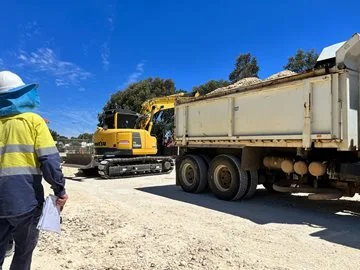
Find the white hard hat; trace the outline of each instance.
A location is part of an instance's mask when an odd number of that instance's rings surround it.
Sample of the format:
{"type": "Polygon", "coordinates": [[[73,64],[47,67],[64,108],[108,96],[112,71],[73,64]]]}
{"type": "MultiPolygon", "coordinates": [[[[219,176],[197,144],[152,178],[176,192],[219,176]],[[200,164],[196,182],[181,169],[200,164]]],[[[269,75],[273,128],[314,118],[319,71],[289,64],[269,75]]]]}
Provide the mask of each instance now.
{"type": "Polygon", "coordinates": [[[1,71],[0,74],[0,93],[4,93],[9,92],[14,90],[18,90],[22,88],[29,87],[36,87],[39,85],[35,84],[32,84],[26,85],[20,77],[16,74],[12,72],[8,71],[1,71]]]}

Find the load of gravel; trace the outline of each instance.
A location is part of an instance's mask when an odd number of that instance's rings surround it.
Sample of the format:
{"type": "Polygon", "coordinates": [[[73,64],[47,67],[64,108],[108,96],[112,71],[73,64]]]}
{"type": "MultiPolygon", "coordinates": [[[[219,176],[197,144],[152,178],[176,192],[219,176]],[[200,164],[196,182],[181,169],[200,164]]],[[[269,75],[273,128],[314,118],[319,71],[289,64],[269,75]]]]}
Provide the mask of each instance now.
{"type": "Polygon", "coordinates": [[[282,71],[277,73],[270,76],[263,80],[266,81],[273,80],[285,77],[296,75],[298,73],[288,70],[284,70],[282,71]]]}
{"type": "MultiPolygon", "coordinates": [[[[240,80],[228,86],[219,88],[207,94],[208,95],[212,95],[220,93],[224,93],[231,90],[236,89],[234,88],[244,87],[256,84],[262,82],[262,80],[256,77],[249,77],[240,80]]],[[[282,71],[277,73],[270,76],[265,79],[264,80],[264,81],[268,81],[277,79],[290,76],[296,75],[298,73],[288,70],[284,70],[282,71]]]]}
{"type": "Polygon", "coordinates": [[[228,86],[219,88],[207,94],[210,95],[228,91],[239,87],[243,87],[248,86],[261,82],[262,80],[256,77],[249,77],[240,80],[228,86]]]}

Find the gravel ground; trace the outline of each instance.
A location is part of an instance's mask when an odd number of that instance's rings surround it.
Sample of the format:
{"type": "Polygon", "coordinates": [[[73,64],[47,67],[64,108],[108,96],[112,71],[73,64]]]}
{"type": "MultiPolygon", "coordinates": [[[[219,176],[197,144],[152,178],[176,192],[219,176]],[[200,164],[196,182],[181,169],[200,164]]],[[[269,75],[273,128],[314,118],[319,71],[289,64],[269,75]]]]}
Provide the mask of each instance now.
{"type": "MultiPolygon", "coordinates": [[[[167,175],[128,179],[106,180],[87,179],[66,181],[70,199],[62,214],[63,218],[62,232],[60,236],[50,233],[41,233],[39,243],[34,253],[32,270],[68,269],[83,270],[150,269],[343,269],[360,269],[360,196],[344,200],[321,202],[310,202],[303,196],[291,196],[280,194],[271,194],[260,188],[252,200],[240,202],[226,202],[218,200],[210,194],[187,194],[174,184],[174,173],[167,175]]],[[[64,173],[69,176],[75,171],[64,168],[64,173]]],[[[8,269],[10,259],[7,258],[4,269],[8,269]]]]}

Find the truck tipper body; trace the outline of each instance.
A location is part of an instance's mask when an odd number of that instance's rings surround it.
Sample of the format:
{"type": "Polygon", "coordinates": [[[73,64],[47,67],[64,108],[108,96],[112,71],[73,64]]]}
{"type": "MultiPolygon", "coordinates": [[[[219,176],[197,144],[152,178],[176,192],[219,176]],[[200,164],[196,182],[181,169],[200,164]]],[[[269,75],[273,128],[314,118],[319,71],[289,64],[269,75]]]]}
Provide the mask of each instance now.
{"type": "Polygon", "coordinates": [[[190,99],[179,99],[175,107],[175,137],[180,153],[177,163],[176,181],[185,191],[199,193],[210,187],[216,197],[226,200],[236,200],[250,198],[255,192],[258,184],[263,184],[267,190],[291,193],[309,193],[309,198],[314,200],[333,199],[353,195],[360,192],[360,161],[359,157],[360,135],[360,75],[360,34],[354,34],[349,40],[323,49],[314,68],[310,71],[295,75],[261,82],[251,85],[190,99]]]}

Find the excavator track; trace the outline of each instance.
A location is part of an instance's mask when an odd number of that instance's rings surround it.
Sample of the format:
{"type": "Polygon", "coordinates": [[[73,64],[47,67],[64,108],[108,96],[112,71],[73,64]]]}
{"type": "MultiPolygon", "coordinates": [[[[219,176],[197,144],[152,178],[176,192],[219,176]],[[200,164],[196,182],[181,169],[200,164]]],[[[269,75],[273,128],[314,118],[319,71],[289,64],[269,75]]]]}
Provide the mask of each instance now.
{"type": "Polygon", "coordinates": [[[108,158],[101,160],[98,166],[98,172],[101,177],[106,179],[115,178],[127,178],[131,177],[163,174],[167,174],[171,172],[174,168],[175,164],[171,157],[136,157],[132,158],[108,158]]]}

